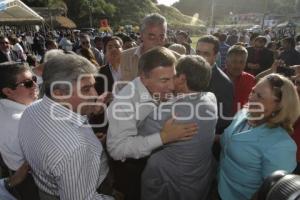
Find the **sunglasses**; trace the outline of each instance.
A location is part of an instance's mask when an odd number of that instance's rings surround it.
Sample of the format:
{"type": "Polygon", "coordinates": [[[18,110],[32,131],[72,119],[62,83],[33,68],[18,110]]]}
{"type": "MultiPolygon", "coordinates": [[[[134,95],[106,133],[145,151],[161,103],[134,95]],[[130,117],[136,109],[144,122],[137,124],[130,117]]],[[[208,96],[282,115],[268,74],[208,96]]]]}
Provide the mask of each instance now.
{"type": "Polygon", "coordinates": [[[36,76],[33,76],[32,79],[23,81],[20,82],[15,84],[15,87],[21,86],[27,88],[32,88],[33,86],[37,81],[37,80],[36,76]]]}

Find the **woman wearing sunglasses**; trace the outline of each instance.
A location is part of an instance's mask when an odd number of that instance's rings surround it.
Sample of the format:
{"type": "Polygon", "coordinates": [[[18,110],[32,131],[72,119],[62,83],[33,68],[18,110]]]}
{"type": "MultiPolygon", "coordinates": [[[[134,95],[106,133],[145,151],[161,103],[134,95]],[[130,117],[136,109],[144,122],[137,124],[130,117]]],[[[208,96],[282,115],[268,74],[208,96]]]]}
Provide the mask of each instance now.
{"type": "MultiPolygon", "coordinates": [[[[0,120],[1,124],[0,135],[0,153],[4,162],[3,164],[7,166],[10,172],[13,173],[19,169],[25,161],[19,143],[18,134],[19,122],[23,112],[28,105],[35,101],[38,97],[38,87],[36,83],[36,78],[32,74],[29,67],[25,64],[14,62],[6,62],[0,64],[0,120]]],[[[22,186],[16,187],[17,195],[23,199],[37,199],[33,190],[35,185],[30,175],[27,180],[27,184],[22,186]]],[[[10,183],[6,184],[10,186],[10,183]]]]}
{"type": "Polygon", "coordinates": [[[295,88],[292,82],[288,79],[278,74],[270,74],[260,80],[253,88],[249,96],[248,107],[237,113],[230,126],[224,132],[221,138],[221,142],[222,150],[220,162],[218,190],[221,200],[244,200],[251,199],[266,177],[276,170],[284,170],[291,173],[296,167],[296,145],[289,135],[293,132],[293,125],[300,114],[300,105],[298,96],[295,88]]]}

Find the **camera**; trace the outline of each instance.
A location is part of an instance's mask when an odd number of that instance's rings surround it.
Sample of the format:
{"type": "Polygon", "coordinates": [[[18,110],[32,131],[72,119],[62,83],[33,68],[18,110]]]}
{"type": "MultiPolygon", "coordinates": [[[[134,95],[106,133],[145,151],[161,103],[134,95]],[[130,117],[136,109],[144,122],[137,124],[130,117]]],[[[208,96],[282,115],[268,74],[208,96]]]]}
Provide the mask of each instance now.
{"type": "Polygon", "coordinates": [[[263,183],[257,192],[257,196],[256,196],[255,200],[299,200],[300,198],[300,176],[298,175],[290,174],[285,171],[279,170],[274,172],[269,176],[265,179],[263,183]]]}

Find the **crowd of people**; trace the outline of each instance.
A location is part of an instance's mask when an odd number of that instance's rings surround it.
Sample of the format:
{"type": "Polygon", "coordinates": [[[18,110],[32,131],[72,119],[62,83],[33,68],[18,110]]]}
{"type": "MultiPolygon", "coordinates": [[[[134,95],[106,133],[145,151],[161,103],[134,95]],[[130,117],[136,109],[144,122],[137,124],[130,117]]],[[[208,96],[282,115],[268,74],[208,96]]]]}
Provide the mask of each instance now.
{"type": "Polygon", "coordinates": [[[173,31],[174,37],[170,36],[165,17],[156,13],[146,15],[141,24],[139,34],[116,33],[99,36],[76,32],[63,32],[59,35],[51,33],[44,35],[36,32],[32,38],[30,34],[0,36],[0,151],[1,159],[0,200],[36,200],[90,200],[94,199],[139,200],[255,200],[257,192],[267,177],[277,170],[300,174],[300,51],[300,36],[276,40],[267,29],[263,34],[242,32],[238,33],[217,32],[200,37],[194,49],[191,45],[188,31],[173,31]]]}

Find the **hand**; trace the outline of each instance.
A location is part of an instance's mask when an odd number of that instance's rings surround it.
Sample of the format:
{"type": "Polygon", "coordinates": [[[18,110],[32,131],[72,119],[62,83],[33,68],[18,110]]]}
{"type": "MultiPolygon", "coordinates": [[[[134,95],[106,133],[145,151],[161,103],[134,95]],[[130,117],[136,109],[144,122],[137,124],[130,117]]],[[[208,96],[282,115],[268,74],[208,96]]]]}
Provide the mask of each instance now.
{"type": "Polygon", "coordinates": [[[9,182],[12,187],[14,187],[24,181],[27,176],[28,173],[30,169],[30,167],[27,162],[24,162],[20,168],[9,178],[9,182]]]}
{"type": "Polygon", "coordinates": [[[165,123],[160,133],[160,134],[163,144],[165,144],[177,141],[184,140],[188,140],[192,138],[197,132],[198,131],[198,127],[196,123],[176,123],[174,119],[173,118],[169,118],[165,123]]]}
{"type": "Polygon", "coordinates": [[[100,106],[95,106],[95,110],[92,112],[95,114],[99,114],[103,112],[104,112],[104,110],[105,106],[103,105],[106,105],[112,101],[113,99],[113,94],[110,92],[105,92],[99,96],[96,101],[99,105],[100,106]]]}
{"type": "Polygon", "coordinates": [[[113,99],[113,93],[111,92],[105,92],[101,94],[98,98],[96,102],[100,102],[105,104],[110,103],[113,99]]]}
{"type": "Polygon", "coordinates": [[[106,134],[102,133],[103,132],[99,132],[95,134],[96,136],[103,145],[106,141],[106,134]]]}
{"type": "Polygon", "coordinates": [[[277,72],[277,68],[280,66],[284,66],[285,64],[283,60],[278,59],[274,61],[271,67],[272,71],[272,73],[276,73],[277,72]]]}

